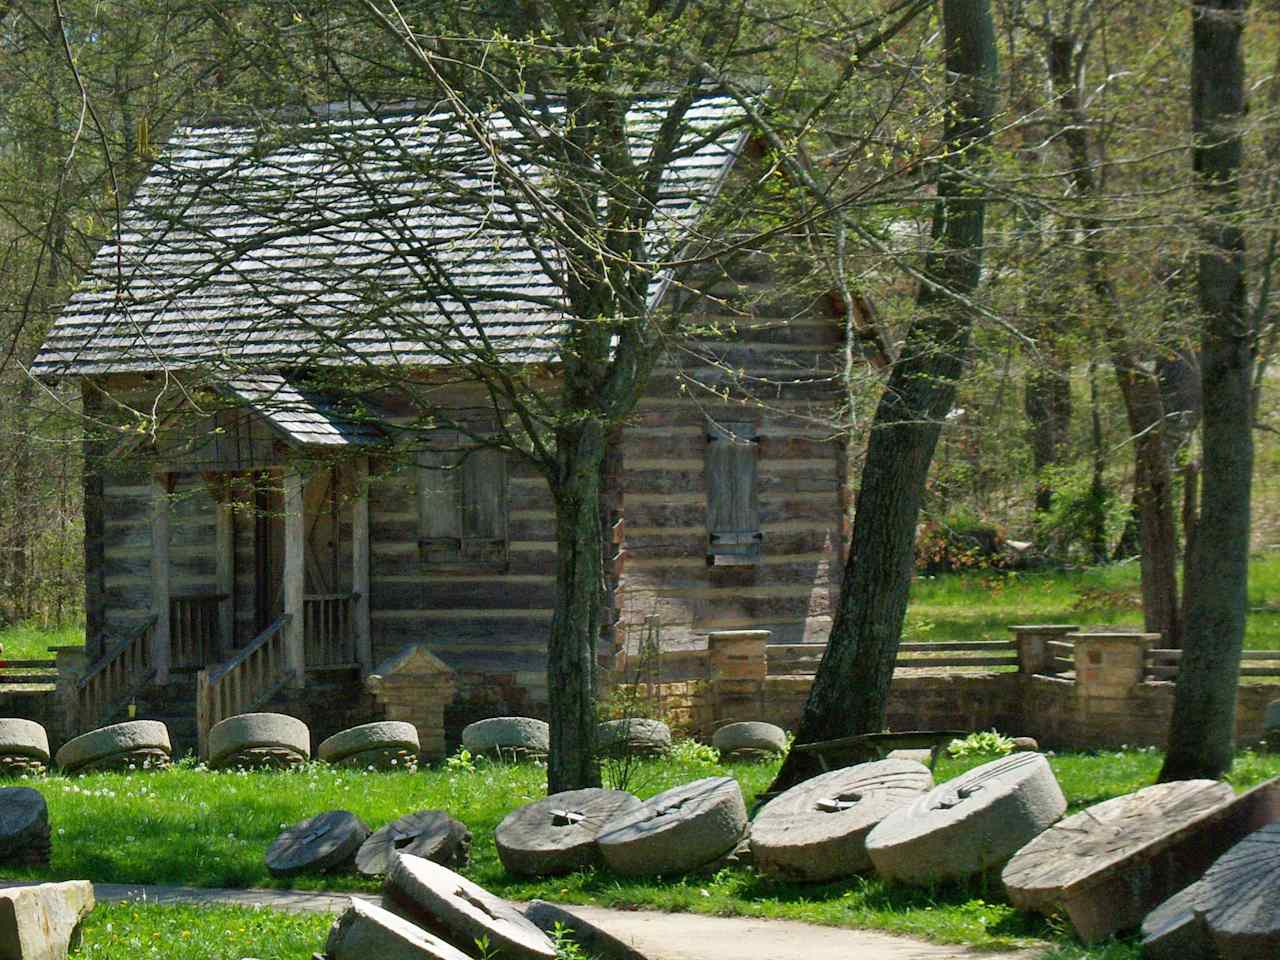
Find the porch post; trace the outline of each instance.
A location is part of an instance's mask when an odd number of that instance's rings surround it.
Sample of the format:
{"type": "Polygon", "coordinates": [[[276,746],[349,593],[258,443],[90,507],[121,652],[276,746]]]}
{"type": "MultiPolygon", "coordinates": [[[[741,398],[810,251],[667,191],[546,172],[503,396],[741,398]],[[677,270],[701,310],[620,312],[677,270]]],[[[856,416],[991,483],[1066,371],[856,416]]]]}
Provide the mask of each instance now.
{"type": "Polygon", "coordinates": [[[170,574],[169,551],[169,473],[162,468],[156,468],[152,473],[151,496],[151,569],[152,592],[151,607],[156,620],[152,635],[151,659],[155,672],[156,683],[162,685],[168,682],[170,666],[170,574]]]}
{"type": "Polygon", "coordinates": [[[305,596],[305,530],[303,500],[304,477],[298,464],[290,463],[286,468],[284,478],[284,511],[285,549],[283,578],[284,612],[292,617],[284,631],[286,664],[292,674],[291,685],[301,689],[305,684],[305,629],[304,618],[305,596]]]}
{"type": "Polygon", "coordinates": [[[217,656],[220,661],[228,658],[234,645],[235,615],[234,593],[235,587],[233,500],[230,479],[224,477],[220,486],[218,499],[216,503],[215,549],[216,565],[216,591],[221,597],[218,607],[219,647],[217,656]]]}
{"type": "Polygon", "coordinates": [[[353,560],[352,587],[355,598],[352,608],[352,628],[356,659],[360,665],[362,674],[367,674],[372,667],[372,654],[370,612],[370,540],[368,486],[368,456],[362,456],[355,459],[352,464],[353,484],[352,513],[352,556],[353,560]]]}

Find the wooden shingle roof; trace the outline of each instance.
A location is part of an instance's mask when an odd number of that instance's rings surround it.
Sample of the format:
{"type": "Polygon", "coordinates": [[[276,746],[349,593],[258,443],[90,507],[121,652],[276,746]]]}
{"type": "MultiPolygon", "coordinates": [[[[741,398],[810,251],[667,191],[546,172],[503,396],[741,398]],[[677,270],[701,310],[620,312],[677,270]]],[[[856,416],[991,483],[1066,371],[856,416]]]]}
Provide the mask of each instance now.
{"type": "MultiPolygon", "coordinates": [[[[269,133],[236,125],[181,130],[136,193],[114,238],[102,246],[86,278],[55,323],[32,367],[38,377],[70,377],[202,367],[236,374],[317,364],[456,364],[497,355],[510,362],[553,360],[562,326],[560,290],[550,275],[563,261],[526,195],[512,196],[495,174],[493,157],[459,132],[453,117],[405,108],[380,112],[334,111],[269,133]]],[[[694,106],[679,158],[668,170],[648,241],[655,262],[687,243],[694,221],[723,180],[740,144],[737,108],[727,99],[709,97],[694,106]]],[[[485,121],[504,161],[534,178],[544,175],[537,156],[501,117],[485,121]]],[[[646,155],[664,104],[633,110],[628,133],[633,156],[646,155]]],[[[663,277],[653,277],[651,301],[661,296],[663,277]]]]}

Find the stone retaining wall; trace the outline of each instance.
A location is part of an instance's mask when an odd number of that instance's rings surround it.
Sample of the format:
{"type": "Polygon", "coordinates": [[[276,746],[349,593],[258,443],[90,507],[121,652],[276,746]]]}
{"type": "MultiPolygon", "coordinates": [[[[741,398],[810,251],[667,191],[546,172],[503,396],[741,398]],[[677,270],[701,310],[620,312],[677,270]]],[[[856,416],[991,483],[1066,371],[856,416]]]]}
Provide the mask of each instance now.
{"type": "MultiPolygon", "coordinates": [[[[928,729],[999,730],[1010,735],[1033,736],[1046,748],[1113,748],[1125,745],[1164,747],[1173,706],[1174,683],[1145,679],[1147,650],[1159,644],[1159,636],[1141,633],[1072,633],[1073,627],[1016,631],[1020,669],[1004,673],[899,671],[891,688],[887,722],[890,730],[928,729]],[[1045,641],[1069,636],[1074,645],[1074,676],[1068,662],[1065,675],[1056,674],[1052,646],[1045,641]]],[[[706,649],[683,652],[678,660],[679,678],[650,677],[648,682],[629,689],[679,731],[708,738],[716,727],[732,721],[762,719],[795,730],[813,677],[768,675],[768,631],[730,631],[708,635],[706,649]],[[703,680],[694,678],[700,663],[703,680]]],[[[1252,683],[1240,686],[1237,710],[1237,739],[1244,746],[1261,740],[1266,704],[1280,699],[1280,683],[1252,683]]]]}

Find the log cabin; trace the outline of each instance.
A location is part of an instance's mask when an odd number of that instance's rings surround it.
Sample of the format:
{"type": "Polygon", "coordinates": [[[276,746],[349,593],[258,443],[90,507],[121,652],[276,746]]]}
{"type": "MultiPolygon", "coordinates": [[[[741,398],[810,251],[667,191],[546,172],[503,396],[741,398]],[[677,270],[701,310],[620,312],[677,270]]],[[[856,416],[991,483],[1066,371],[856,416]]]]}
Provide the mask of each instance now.
{"type": "MultiPolygon", "coordinates": [[[[36,377],[79,385],[85,424],[85,667],[75,682],[69,733],[121,718],[125,707],[166,720],[184,744],[221,716],[267,707],[302,716],[318,736],[380,714],[362,681],[411,646],[426,650],[454,675],[444,712],[450,731],[484,715],[544,713],[555,554],[553,505],[545,480],[524,458],[484,442],[504,413],[466,372],[478,339],[531,380],[554,378],[557,314],[547,252],[534,232],[511,227],[520,205],[474,201],[488,164],[438,118],[412,106],[370,113],[333,109],[288,137],[234,124],[183,129],[156,161],[33,362],[36,377]],[[385,163],[387,153],[351,148],[383,139],[411,162],[385,163]]],[[[609,626],[599,645],[603,665],[646,630],[664,652],[696,648],[715,630],[769,630],[773,643],[824,643],[847,525],[846,445],[832,421],[843,395],[844,327],[825,297],[782,298],[770,259],[754,255],[702,273],[697,289],[655,277],[651,304],[679,295],[698,332],[658,363],[632,417],[614,432],[607,465],[609,626]]],[[[662,191],[663,222],[687,231],[734,173],[746,150],[729,102],[709,99],[692,111],[698,132],[662,191]]]]}

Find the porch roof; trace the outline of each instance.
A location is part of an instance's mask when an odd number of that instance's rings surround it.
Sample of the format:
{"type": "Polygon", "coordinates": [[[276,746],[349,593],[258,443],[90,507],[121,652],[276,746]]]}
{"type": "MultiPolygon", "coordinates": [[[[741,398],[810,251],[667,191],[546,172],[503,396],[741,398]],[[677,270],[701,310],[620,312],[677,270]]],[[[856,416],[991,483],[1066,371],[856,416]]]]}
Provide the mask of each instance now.
{"type": "Polygon", "coordinates": [[[287,442],[297,446],[331,448],[375,445],[386,441],[386,434],[375,424],[356,420],[343,414],[324,398],[300,389],[281,375],[262,373],[235,377],[216,384],[214,389],[228,399],[248,407],[287,442]]]}

